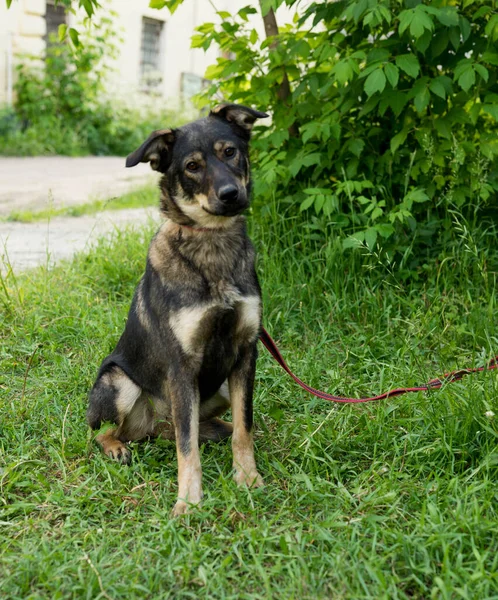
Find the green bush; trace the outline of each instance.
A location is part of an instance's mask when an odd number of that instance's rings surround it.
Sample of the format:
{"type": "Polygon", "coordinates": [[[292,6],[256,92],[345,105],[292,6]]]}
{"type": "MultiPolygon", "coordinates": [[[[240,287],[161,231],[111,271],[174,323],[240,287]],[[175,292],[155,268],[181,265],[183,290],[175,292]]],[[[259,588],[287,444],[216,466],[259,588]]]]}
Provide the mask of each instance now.
{"type": "Polygon", "coordinates": [[[152,130],[179,122],[179,114],[156,107],[149,101],[149,107],[139,110],[127,107],[120,99],[106,97],[105,85],[109,69],[106,64],[116,53],[116,37],[110,18],[102,18],[86,35],[82,35],[76,50],[70,43],[61,43],[53,38],[47,49],[43,67],[37,57],[27,57],[19,67],[15,87],[16,101],[13,114],[9,112],[0,113],[0,153],[12,155],[60,154],[67,155],[125,155],[142,142],[152,130]]]}
{"type": "MultiPolygon", "coordinates": [[[[498,96],[497,69],[498,13],[490,2],[466,0],[457,3],[381,0],[314,2],[305,9],[295,0],[284,1],[299,12],[293,25],[282,28],[278,36],[261,40],[248,21],[248,15],[258,11],[248,6],[234,15],[221,11],[222,24],[207,23],[199,27],[192,44],[205,49],[217,42],[226,53],[206,73],[213,82],[204,95],[207,100],[220,93],[232,101],[246,103],[271,112],[272,122],[255,141],[258,201],[265,203],[274,193],[291,213],[306,210],[314,236],[320,239],[331,232],[341,233],[344,247],[362,246],[371,252],[380,245],[394,253],[408,255],[417,247],[419,256],[437,251],[441,242],[447,244],[456,238],[454,213],[473,223],[496,219],[498,180],[498,96]]],[[[283,0],[265,0],[261,3],[263,15],[283,4],[283,0]]]]}

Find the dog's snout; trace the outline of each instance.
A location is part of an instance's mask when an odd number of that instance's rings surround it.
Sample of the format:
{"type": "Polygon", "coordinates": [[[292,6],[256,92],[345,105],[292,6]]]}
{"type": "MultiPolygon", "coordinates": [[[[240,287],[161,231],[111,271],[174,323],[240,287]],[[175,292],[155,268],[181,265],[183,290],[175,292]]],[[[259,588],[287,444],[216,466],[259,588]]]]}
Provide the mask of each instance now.
{"type": "Polygon", "coordinates": [[[219,199],[225,203],[233,203],[238,199],[239,195],[239,191],[236,185],[229,184],[224,186],[219,189],[218,195],[219,199]]]}

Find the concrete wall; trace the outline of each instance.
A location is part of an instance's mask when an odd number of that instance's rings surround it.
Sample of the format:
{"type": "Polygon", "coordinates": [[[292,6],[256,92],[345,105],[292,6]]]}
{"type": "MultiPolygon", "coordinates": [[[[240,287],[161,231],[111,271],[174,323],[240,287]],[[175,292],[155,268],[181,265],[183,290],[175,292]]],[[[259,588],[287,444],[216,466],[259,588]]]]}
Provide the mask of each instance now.
{"type": "MultiPolygon", "coordinates": [[[[202,77],[207,67],[215,62],[220,53],[219,49],[212,47],[206,53],[201,49],[190,49],[190,40],[195,28],[205,22],[219,20],[209,0],[186,0],[172,16],[167,9],[159,10],[149,8],[149,0],[105,0],[97,15],[116,13],[113,17],[116,31],[123,39],[117,59],[111,63],[115,71],[110,81],[110,91],[122,99],[136,102],[143,88],[140,78],[140,53],[143,17],[164,21],[161,45],[161,59],[160,72],[162,81],[154,91],[172,104],[179,102],[182,73],[188,73],[202,77]]],[[[0,0],[0,106],[7,101],[8,73],[8,56],[13,53],[15,62],[24,52],[42,57],[45,50],[44,37],[46,29],[44,16],[46,8],[46,0],[14,0],[8,11],[4,0],[0,0]]],[[[236,11],[251,2],[247,0],[216,0],[215,4],[218,10],[236,11]]],[[[277,16],[280,24],[290,21],[292,16],[287,9],[281,8],[277,16]]],[[[255,14],[252,18],[252,24],[263,37],[264,31],[261,17],[255,14]]],[[[70,26],[83,19],[81,11],[76,17],[70,17],[70,26]]],[[[254,6],[259,5],[253,0],[254,6]]]]}
{"type": "Polygon", "coordinates": [[[45,0],[15,0],[8,11],[5,2],[0,3],[0,105],[6,103],[8,99],[8,87],[10,74],[14,70],[9,67],[10,57],[14,60],[16,56],[23,54],[30,54],[36,56],[41,56],[45,48],[43,37],[46,31],[44,18],[45,10],[45,0]]]}

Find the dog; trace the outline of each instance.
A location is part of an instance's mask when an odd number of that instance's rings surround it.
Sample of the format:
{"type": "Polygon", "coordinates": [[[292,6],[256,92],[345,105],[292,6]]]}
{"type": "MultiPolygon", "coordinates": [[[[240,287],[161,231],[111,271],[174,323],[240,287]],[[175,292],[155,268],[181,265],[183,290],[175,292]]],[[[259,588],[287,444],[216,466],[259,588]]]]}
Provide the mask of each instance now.
{"type": "Polygon", "coordinates": [[[174,516],[182,514],[201,501],[202,491],[199,442],[232,438],[234,477],[237,484],[258,487],[264,483],[256,467],[253,442],[253,392],[258,340],[262,319],[261,292],[255,269],[255,252],[246,232],[244,212],[250,204],[251,182],[248,148],[254,122],[269,115],[241,105],[223,104],[212,109],[208,116],[178,128],[155,131],[125,160],[128,168],[145,161],[162,174],[160,185],[160,206],[165,219],[149,246],[145,271],[135,291],[125,328],[113,352],[103,360],[89,398],[87,421],[92,430],[99,429],[104,421],[118,425],[95,437],[106,455],[123,463],[131,461],[126,442],[156,436],[176,440],[178,467],[178,498],[173,509],[174,516]],[[232,424],[219,418],[230,406],[232,414],[232,424]]]}

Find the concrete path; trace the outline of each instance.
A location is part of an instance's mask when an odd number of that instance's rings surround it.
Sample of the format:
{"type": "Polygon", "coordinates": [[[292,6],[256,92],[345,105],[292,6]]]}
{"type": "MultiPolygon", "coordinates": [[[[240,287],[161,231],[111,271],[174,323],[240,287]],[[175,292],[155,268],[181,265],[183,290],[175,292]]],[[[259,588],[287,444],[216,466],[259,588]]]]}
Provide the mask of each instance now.
{"type": "Polygon", "coordinates": [[[125,159],[121,157],[29,157],[23,158],[0,157],[0,216],[5,216],[15,210],[26,210],[41,211],[49,206],[58,207],[85,203],[95,199],[106,199],[118,196],[132,189],[158,180],[157,174],[153,173],[148,164],[140,164],[133,168],[125,169],[125,159]]]}
{"type": "MultiPolygon", "coordinates": [[[[124,158],[108,157],[95,157],[81,158],[59,157],[10,158],[0,157],[0,216],[6,216],[15,210],[28,209],[38,212],[50,206],[57,207],[81,204],[97,199],[108,199],[157,181],[157,175],[151,171],[148,165],[139,165],[132,169],[124,168],[124,158]]],[[[117,228],[142,226],[151,218],[160,223],[159,211],[155,208],[106,211],[97,214],[78,217],[59,217],[33,223],[0,222],[0,272],[5,273],[11,268],[16,271],[44,264],[52,264],[88,247],[100,237],[108,234],[117,228]]]]}
{"type": "Polygon", "coordinates": [[[109,234],[116,230],[126,227],[138,228],[149,222],[160,223],[159,211],[153,207],[145,209],[127,209],[116,211],[105,211],[89,216],[55,218],[49,221],[41,221],[33,223],[0,223],[0,273],[7,273],[10,268],[15,272],[40,265],[51,265],[60,260],[71,257],[75,253],[89,247],[101,237],[109,234]]]}

